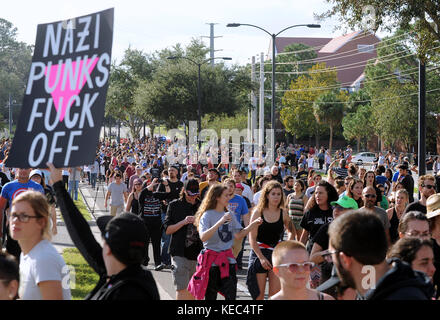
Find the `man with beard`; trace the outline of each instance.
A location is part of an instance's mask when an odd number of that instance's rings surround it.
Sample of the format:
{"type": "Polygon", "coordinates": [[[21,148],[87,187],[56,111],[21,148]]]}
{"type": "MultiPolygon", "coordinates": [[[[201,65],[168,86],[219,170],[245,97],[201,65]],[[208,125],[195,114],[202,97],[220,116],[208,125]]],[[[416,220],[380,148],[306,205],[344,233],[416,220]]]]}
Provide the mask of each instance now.
{"type": "Polygon", "coordinates": [[[427,213],[427,209],[426,204],[427,200],[431,195],[435,194],[435,189],[436,185],[435,181],[435,177],[431,175],[425,175],[420,177],[419,178],[419,186],[420,196],[421,194],[420,200],[411,203],[406,207],[405,212],[405,213],[411,211],[417,211],[421,212],[425,214],[427,213]]]}
{"type": "Polygon", "coordinates": [[[387,240],[389,245],[391,243],[390,233],[389,230],[391,226],[390,221],[388,218],[387,212],[383,209],[375,205],[377,196],[375,189],[370,186],[363,189],[362,195],[362,199],[364,203],[364,207],[361,208],[374,213],[382,222],[384,227],[387,240]]]}
{"type": "Polygon", "coordinates": [[[372,300],[430,300],[433,294],[433,288],[429,279],[424,273],[413,271],[409,265],[402,262],[398,259],[386,260],[387,246],[387,240],[382,222],[375,214],[364,209],[360,209],[352,213],[345,214],[334,220],[329,229],[329,250],[338,275],[341,281],[341,285],[356,289],[359,299],[372,300]]]}

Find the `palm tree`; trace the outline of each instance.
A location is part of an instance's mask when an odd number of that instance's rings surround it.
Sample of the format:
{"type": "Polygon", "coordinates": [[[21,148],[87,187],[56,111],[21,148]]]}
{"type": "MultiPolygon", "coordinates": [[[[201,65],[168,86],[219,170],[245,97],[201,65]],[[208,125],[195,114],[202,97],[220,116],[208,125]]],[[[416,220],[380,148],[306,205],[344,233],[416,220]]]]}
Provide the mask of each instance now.
{"type": "Polygon", "coordinates": [[[329,148],[330,153],[332,148],[333,133],[333,129],[342,122],[343,115],[344,111],[344,104],[340,97],[339,91],[332,91],[323,94],[318,97],[315,101],[313,105],[313,112],[318,123],[329,126],[330,131],[329,148]]]}

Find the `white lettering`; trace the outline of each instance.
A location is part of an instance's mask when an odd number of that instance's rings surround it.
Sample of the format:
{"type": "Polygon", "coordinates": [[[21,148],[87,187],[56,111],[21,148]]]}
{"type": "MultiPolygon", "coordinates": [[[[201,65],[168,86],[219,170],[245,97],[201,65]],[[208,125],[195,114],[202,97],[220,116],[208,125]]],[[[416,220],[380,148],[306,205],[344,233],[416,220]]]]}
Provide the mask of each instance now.
{"type": "Polygon", "coordinates": [[[34,80],[35,81],[41,79],[44,75],[45,64],[41,62],[33,62],[31,66],[31,68],[28,81],[26,88],[26,95],[29,95],[31,92],[34,80]],[[42,70],[38,73],[36,73],[36,69],[39,67],[42,70]]]}
{"type": "Polygon", "coordinates": [[[73,44],[74,46],[73,39],[73,28],[66,28],[67,32],[66,30],[64,41],[61,53],[63,55],[65,54],[67,46],[69,46],[69,52],[70,54],[73,53],[73,44]]]}
{"type": "Polygon", "coordinates": [[[67,76],[69,76],[70,88],[70,90],[74,90],[76,89],[78,84],[77,84],[79,72],[79,68],[81,63],[81,57],[77,57],[76,62],[75,68],[75,72],[73,72],[73,68],[72,59],[68,58],[65,63],[65,67],[64,71],[62,84],[61,91],[64,91],[65,89],[66,84],[67,76]]]}
{"type": "Polygon", "coordinates": [[[45,80],[45,89],[47,93],[51,93],[55,90],[58,85],[60,77],[62,66],[62,60],[59,60],[58,63],[57,71],[55,81],[51,88],[51,86],[49,84],[52,68],[52,61],[49,61],[47,66],[47,70],[45,80]]]}
{"type": "Polygon", "coordinates": [[[34,139],[31,145],[30,151],[29,153],[28,160],[30,167],[38,167],[45,155],[45,153],[47,146],[47,137],[45,133],[39,133],[34,139]],[[42,141],[42,146],[40,149],[40,153],[36,161],[34,155],[37,146],[40,140],[42,141]]]}
{"type": "Polygon", "coordinates": [[[73,146],[73,141],[75,137],[76,136],[80,136],[82,133],[81,129],[76,131],[71,131],[70,134],[67,147],[65,160],[64,162],[64,166],[68,166],[68,164],[70,160],[71,152],[74,151],[78,151],[79,149],[79,147],[77,145],[73,146]]]}
{"type": "Polygon", "coordinates": [[[44,119],[44,123],[46,130],[50,131],[54,130],[57,125],[58,125],[60,116],[62,109],[63,97],[60,97],[59,100],[58,109],[56,114],[55,119],[51,126],[51,124],[49,123],[51,112],[53,108],[53,99],[49,98],[47,105],[44,119]]]}
{"type": "Polygon", "coordinates": [[[75,113],[72,120],[70,118],[70,109],[72,106],[73,101],[71,100],[75,100],[76,103],[75,106],[80,106],[80,100],[78,96],[76,94],[69,99],[67,106],[70,106],[66,111],[64,120],[65,122],[66,127],[69,129],[73,128],[76,124],[78,120],[79,116],[77,113],[75,113]]]}
{"type": "Polygon", "coordinates": [[[43,58],[47,57],[48,56],[49,48],[49,43],[50,41],[50,46],[52,50],[52,55],[57,55],[59,51],[61,36],[62,22],[61,22],[57,24],[57,32],[56,37],[55,39],[54,29],[54,25],[50,24],[47,26],[46,35],[43,53],[43,58]]]}
{"type": "Polygon", "coordinates": [[[110,63],[110,58],[108,54],[109,53],[105,53],[103,54],[102,54],[97,64],[97,69],[103,74],[102,78],[98,77],[95,78],[95,80],[96,84],[99,88],[104,86],[108,79],[109,73],[109,69],[103,66],[103,62],[104,60],[108,66],[110,63]]]}
{"type": "Polygon", "coordinates": [[[83,106],[81,112],[81,116],[80,120],[79,129],[82,129],[84,126],[85,117],[87,117],[90,128],[94,127],[94,123],[90,108],[91,108],[95,101],[99,95],[100,94],[96,91],[93,95],[92,99],[90,101],[90,94],[88,93],[85,95],[84,100],[83,106]]]}
{"type": "Polygon", "coordinates": [[[89,34],[89,29],[91,21],[91,16],[88,16],[80,18],[78,20],[79,23],[83,23],[85,24],[84,29],[80,32],[76,33],[79,38],[78,47],[77,45],[76,52],[86,51],[89,50],[90,46],[87,44],[88,45],[84,45],[84,42],[86,38],[89,34]]]}
{"type": "Polygon", "coordinates": [[[51,145],[50,151],[49,153],[49,157],[48,161],[52,163],[53,162],[54,154],[56,153],[60,153],[62,152],[62,148],[56,148],[57,141],[59,136],[65,136],[65,132],[55,132],[53,138],[51,145]]]}
{"type": "Polygon", "coordinates": [[[98,14],[96,15],[95,28],[94,47],[94,49],[97,49],[99,44],[100,28],[100,14],[98,14]]]}
{"type": "Polygon", "coordinates": [[[42,98],[38,98],[34,100],[34,101],[31,114],[29,120],[27,130],[27,132],[31,132],[35,118],[39,118],[43,116],[43,113],[41,112],[37,112],[38,106],[41,103],[45,103],[46,99],[42,98]]]}

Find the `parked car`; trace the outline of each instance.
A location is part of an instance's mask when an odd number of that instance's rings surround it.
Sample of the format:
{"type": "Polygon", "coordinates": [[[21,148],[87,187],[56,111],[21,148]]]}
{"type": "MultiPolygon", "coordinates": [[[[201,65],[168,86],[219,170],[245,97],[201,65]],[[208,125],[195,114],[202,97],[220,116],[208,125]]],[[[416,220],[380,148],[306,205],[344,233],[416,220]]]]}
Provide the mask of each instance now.
{"type": "Polygon", "coordinates": [[[366,164],[372,164],[376,157],[374,153],[368,152],[362,152],[357,154],[352,157],[351,162],[355,163],[359,165],[366,164]]]}

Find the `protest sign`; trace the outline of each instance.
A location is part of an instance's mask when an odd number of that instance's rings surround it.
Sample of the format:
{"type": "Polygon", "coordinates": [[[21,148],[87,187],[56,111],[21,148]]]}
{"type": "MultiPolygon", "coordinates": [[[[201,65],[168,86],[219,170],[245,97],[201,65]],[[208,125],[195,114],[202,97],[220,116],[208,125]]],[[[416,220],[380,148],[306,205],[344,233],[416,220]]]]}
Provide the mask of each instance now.
{"type": "Polygon", "coordinates": [[[48,161],[53,163],[57,167],[71,167],[93,163],[104,114],[106,96],[110,72],[113,31],[114,8],[65,21],[38,25],[35,48],[21,111],[10,152],[5,164],[9,167],[27,168],[32,167],[45,168],[48,161]]]}

